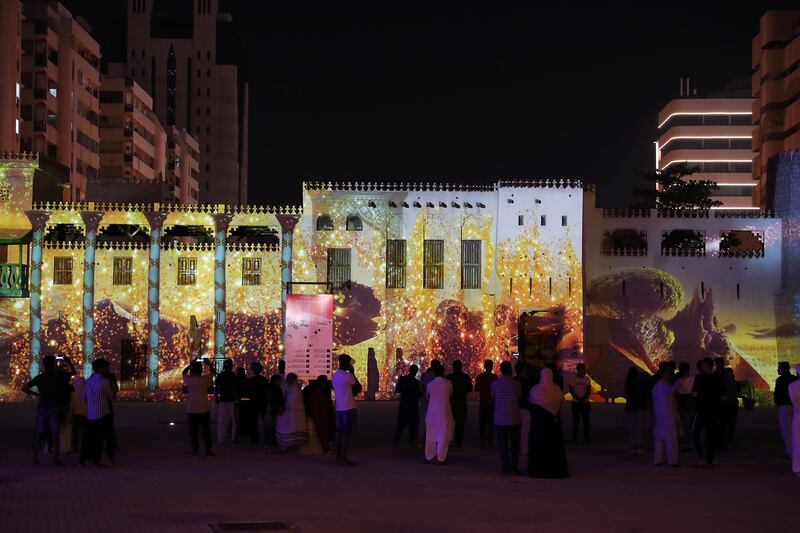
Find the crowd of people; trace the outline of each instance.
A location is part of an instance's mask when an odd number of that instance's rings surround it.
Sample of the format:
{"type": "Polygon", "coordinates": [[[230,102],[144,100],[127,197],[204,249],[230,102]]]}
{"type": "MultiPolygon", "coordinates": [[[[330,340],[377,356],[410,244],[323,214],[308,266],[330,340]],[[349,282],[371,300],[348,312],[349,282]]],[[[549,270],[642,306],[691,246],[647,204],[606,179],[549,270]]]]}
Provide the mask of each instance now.
{"type": "MultiPolygon", "coordinates": [[[[405,431],[409,447],[422,446],[425,464],[446,465],[450,446],[463,447],[470,392],[478,396],[478,433],[481,448],[496,446],[502,475],[521,475],[520,458],[527,458],[527,474],[533,477],[563,478],[569,475],[561,422],[562,405],[569,397],[573,442],[591,442],[590,422],[592,383],[582,362],[566,380],[552,363],[539,369],[523,362],[502,361],[496,375],[493,360],[485,360],[484,371],[473,379],[464,371],[462,361],[454,361],[449,375],[441,361],[434,358],[421,376],[416,364],[398,378],[395,389],[399,402],[393,445],[399,446],[405,431]]],[[[284,361],[279,362],[277,373],[267,378],[259,362],[235,369],[231,360],[226,358],[219,373],[210,359],[194,359],[182,372],[192,454],[199,457],[201,436],[205,456],[214,456],[214,443],[249,441],[272,453],[292,454],[307,446],[324,453],[336,454],[336,465],[354,466],[348,455],[350,440],[358,422],[356,397],[362,390],[349,355],[343,353],[330,381],[324,374],[302,388],[295,373],[286,373],[284,361]],[[212,435],[211,410],[216,411],[216,432],[212,435]]],[[[643,454],[647,426],[652,426],[652,445],[655,465],[678,466],[680,452],[694,449],[697,467],[713,467],[716,450],[724,450],[734,442],[741,390],[732,370],[723,358],[698,360],[695,374],[688,363],[663,362],[654,376],[631,366],[625,384],[625,410],[628,421],[630,452],[643,454]]],[[[55,464],[62,465],[61,453],[76,451],[81,466],[102,466],[103,453],[112,465],[118,449],[112,406],[119,387],[106,359],[95,359],[89,379],[79,377],[70,358],[47,356],[42,361],[43,371],[22,387],[25,393],[39,397],[33,447],[33,462],[38,466],[42,445],[46,444],[55,464]]],[[[792,459],[792,471],[800,477],[800,379],[791,373],[789,363],[781,362],[774,392],[785,456],[792,459]]]]}

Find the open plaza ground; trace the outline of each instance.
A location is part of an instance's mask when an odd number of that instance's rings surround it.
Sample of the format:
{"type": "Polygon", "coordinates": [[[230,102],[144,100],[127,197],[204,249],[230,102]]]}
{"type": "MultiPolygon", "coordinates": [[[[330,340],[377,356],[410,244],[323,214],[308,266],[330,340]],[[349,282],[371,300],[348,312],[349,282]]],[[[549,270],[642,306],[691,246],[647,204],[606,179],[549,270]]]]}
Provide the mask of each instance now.
{"type": "MultiPolygon", "coordinates": [[[[286,456],[267,454],[258,446],[225,444],[212,459],[191,457],[183,403],[118,403],[115,411],[121,451],[114,468],[81,469],[74,454],[64,457],[70,467],[54,468],[46,455],[38,468],[31,465],[29,451],[36,403],[26,403],[0,404],[0,531],[202,532],[231,530],[233,523],[277,527],[277,521],[305,531],[593,531],[641,532],[670,531],[796,531],[800,481],[792,477],[790,463],[782,458],[775,409],[766,408],[740,412],[736,447],[720,454],[714,470],[693,468],[693,454],[682,453],[682,468],[654,468],[651,454],[631,455],[627,448],[627,427],[622,405],[595,405],[592,414],[594,444],[566,444],[571,477],[562,481],[500,476],[496,450],[479,449],[477,438],[477,404],[470,404],[467,440],[463,449],[451,448],[448,466],[423,465],[421,448],[391,447],[397,402],[359,402],[359,428],[352,444],[352,458],[359,464],[352,468],[334,466],[334,456],[286,456]]],[[[563,413],[565,430],[571,422],[567,405],[563,413]]]]}

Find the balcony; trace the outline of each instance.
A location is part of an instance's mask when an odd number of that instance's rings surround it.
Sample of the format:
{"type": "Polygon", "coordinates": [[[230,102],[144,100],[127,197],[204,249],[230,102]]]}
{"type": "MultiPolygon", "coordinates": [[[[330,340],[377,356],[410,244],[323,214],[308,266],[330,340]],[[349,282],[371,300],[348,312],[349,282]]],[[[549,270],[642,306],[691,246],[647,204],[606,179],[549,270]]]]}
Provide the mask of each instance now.
{"type": "Polygon", "coordinates": [[[46,125],[45,121],[41,120],[37,120],[33,122],[33,131],[39,132],[43,132],[46,131],[46,125]]]}
{"type": "Polygon", "coordinates": [[[34,65],[37,67],[45,67],[47,63],[47,58],[46,54],[42,53],[38,53],[34,55],[34,65]]]}
{"type": "Polygon", "coordinates": [[[29,296],[28,287],[28,265],[22,264],[16,264],[0,263],[0,298],[25,298],[29,296]]]}
{"type": "Polygon", "coordinates": [[[33,91],[34,95],[34,99],[45,99],[46,97],[46,90],[42,88],[34,88],[33,91]]]}

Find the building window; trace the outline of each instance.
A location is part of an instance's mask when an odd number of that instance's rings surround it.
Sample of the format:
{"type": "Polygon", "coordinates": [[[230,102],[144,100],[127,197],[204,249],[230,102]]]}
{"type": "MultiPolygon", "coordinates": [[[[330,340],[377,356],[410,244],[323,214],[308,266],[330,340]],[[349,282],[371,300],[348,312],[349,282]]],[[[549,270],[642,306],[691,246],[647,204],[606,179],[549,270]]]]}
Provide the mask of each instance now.
{"type": "Polygon", "coordinates": [[[545,226],[546,224],[546,215],[541,215],[540,220],[540,224],[541,226],[545,226]]]}
{"type": "Polygon", "coordinates": [[[362,231],[363,225],[361,219],[356,215],[349,215],[346,220],[346,231],[362,231]]]}
{"type": "Polygon", "coordinates": [[[405,288],[406,278],[406,241],[398,239],[389,239],[386,244],[386,288],[405,288]]]}
{"type": "Polygon", "coordinates": [[[243,258],[242,263],[242,286],[253,286],[260,285],[260,272],[261,258],[243,258]]]}
{"type": "Polygon", "coordinates": [[[524,224],[524,216],[522,215],[518,215],[518,226],[523,226],[524,224]]]}
{"type": "Polygon", "coordinates": [[[54,257],[53,285],[71,285],[72,283],[73,257],[54,257]]]}
{"type": "Polygon", "coordinates": [[[332,218],[326,214],[318,216],[316,223],[316,231],[333,231],[334,228],[332,218]]]}
{"type": "Polygon", "coordinates": [[[461,268],[462,272],[462,289],[481,289],[481,240],[462,240],[462,247],[461,268]]]}
{"type": "Polygon", "coordinates": [[[113,261],[113,285],[132,285],[132,257],[115,257],[113,261]]]}
{"type": "Polygon", "coordinates": [[[561,218],[561,225],[565,227],[566,226],[568,225],[568,220],[566,215],[563,215],[561,218]]]}
{"type": "Polygon", "coordinates": [[[442,289],[444,284],[443,282],[444,264],[444,240],[424,240],[423,275],[423,287],[427,289],[442,289]]]}
{"type": "Polygon", "coordinates": [[[197,259],[193,257],[185,257],[181,258],[178,258],[178,275],[177,284],[180,286],[188,286],[196,284],[196,277],[197,259]]]}
{"type": "Polygon", "coordinates": [[[327,280],[334,287],[338,287],[350,280],[351,266],[350,260],[351,254],[350,248],[329,248],[327,251],[327,280]]]}

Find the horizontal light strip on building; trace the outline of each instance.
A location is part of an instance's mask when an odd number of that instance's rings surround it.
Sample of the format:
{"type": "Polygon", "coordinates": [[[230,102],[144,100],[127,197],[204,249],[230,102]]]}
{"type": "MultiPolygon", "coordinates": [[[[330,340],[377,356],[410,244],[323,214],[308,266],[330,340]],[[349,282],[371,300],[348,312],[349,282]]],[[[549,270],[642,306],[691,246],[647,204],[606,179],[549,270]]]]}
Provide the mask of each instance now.
{"type": "Polygon", "coordinates": [[[716,185],[721,186],[733,186],[750,187],[754,187],[758,184],[756,183],[730,183],[716,182],[716,185]]]}
{"type": "Polygon", "coordinates": [[[738,207],[722,206],[719,206],[715,207],[711,207],[712,210],[761,210],[761,208],[759,207],[738,207]]]}
{"type": "Polygon", "coordinates": [[[659,129],[670,120],[673,116],[690,115],[748,115],[752,115],[752,111],[742,112],[744,111],[732,111],[730,112],[676,112],[669,115],[658,127],[659,129]]]}
{"type": "Polygon", "coordinates": [[[693,160],[681,160],[671,161],[661,168],[661,170],[664,170],[672,164],[677,163],[752,163],[752,159],[743,160],[729,159],[725,159],[697,160],[691,159],[693,160]]]}
{"type": "MultiPolygon", "coordinates": [[[[657,140],[656,143],[659,149],[664,147],[670,142],[675,139],[752,139],[751,135],[746,136],[728,135],[711,136],[701,135],[695,136],[678,136],[670,137],[664,144],[659,146],[657,140]]],[[[733,149],[731,148],[716,148],[719,149],[733,149]]]]}

